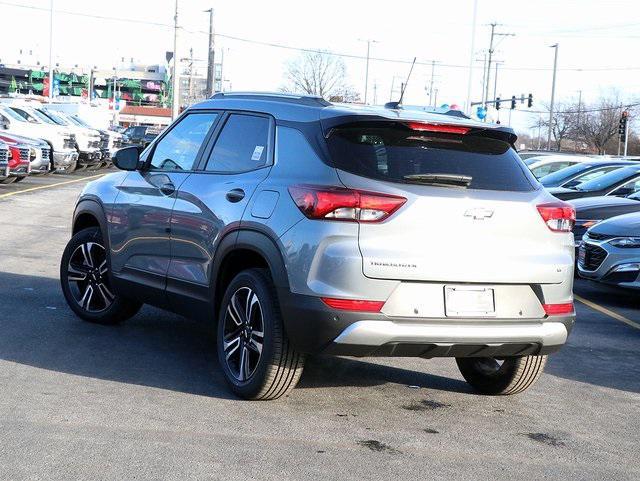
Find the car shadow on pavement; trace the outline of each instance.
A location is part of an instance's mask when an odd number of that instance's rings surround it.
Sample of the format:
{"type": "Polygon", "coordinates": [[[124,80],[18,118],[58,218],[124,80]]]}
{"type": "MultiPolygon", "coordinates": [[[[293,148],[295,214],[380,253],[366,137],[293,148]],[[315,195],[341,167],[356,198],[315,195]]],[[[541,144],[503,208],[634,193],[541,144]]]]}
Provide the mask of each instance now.
{"type": "Polygon", "coordinates": [[[233,398],[218,368],[214,339],[210,327],[146,306],[134,317],[121,325],[113,326],[96,325],[82,321],[69,309],[63,297],[58,279],[0,272],[3,299],[0,314],[0,359],[58,372],[220,398],[233,398]]]}
{"type": "MultiPolygon", "coordinates": [[[[354,386],[360,387],[375,386],[388,383],[462,393],[470,393],[474,392],[468,384],[462,380],[416,371],[350,358],[322,356],[313,356],[306,358],[305,369],[298,387],[303,388],[320,388],[354,386]]],[[[428,359],[423,362],[428,363],[428,359]]]]}

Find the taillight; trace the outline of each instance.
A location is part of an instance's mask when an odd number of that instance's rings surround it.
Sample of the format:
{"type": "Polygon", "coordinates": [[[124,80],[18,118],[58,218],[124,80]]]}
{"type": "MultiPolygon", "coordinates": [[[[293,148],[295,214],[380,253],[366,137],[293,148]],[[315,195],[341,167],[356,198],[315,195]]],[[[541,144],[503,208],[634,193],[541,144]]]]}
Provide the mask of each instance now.
{"type": "Polygon", "coordinates": [[[537,209],[545,223],[551,231],[558,232],[571,232],[575,222],[576,214],[574,207],[567,203],[560,201],[548,203],[539,205],[538,204],[537,209]]]}
{"type": "Polygon", "coordinates": [[[303,214],[310,219],[321,219],[358,222],[379,222],[387,218],[402,206],[408,200],[403,197],[336,187],[326,187],[301,185],[289,187],[290,195],[303,214]]]}
{"type": "Polygon", "coordinates": [[[543,309],[547,315],[556,315],[569,314],[574,311],[574,305],[572,301],[568,303],[554,304],[543,304],[543,309]]]}
{"type": "Polygon", "coordinates": [[[460,126],[456,125],[438,124],[418,122],[409,122],[405,124],[411,129],[418,131],[422,131],[444,133],[461,134],[463,135],[467,133],[471,130],[469,127],[460,126]]]}
{"type": "Polygon", "coordinates": [[[385,302],[383,301],[356,300],[332,298],[321,298],[326,305],[335,309],[352,311],[371,312],[380,312],[385,302]]]}

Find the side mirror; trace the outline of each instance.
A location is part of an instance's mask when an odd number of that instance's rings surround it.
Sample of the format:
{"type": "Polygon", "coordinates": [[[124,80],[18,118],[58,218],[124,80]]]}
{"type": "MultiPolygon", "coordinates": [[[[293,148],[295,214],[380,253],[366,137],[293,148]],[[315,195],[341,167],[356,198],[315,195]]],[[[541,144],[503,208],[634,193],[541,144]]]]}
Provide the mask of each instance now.
{"type": "Polygon", "coordinates": [[[129,171],[134,171],[138,169],[139,165],[140,149],[135,146],[122,148],[116,151],[113,161],[114,165],[118,168],[122,170],[129,171]]]}

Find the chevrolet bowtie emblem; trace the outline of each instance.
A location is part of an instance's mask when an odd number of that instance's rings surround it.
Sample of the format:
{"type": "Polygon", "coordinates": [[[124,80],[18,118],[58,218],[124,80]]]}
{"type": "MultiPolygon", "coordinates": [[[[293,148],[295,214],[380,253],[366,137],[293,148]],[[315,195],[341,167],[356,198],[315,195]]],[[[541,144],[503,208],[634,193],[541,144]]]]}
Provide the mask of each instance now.
{"type": "Polygon", "coordinates": [[[465,217],[471,217],[475,220],[482,220],[493,217],[494,211],[490,209],[480,208],[468,209],[464,214],[465,217]]]}

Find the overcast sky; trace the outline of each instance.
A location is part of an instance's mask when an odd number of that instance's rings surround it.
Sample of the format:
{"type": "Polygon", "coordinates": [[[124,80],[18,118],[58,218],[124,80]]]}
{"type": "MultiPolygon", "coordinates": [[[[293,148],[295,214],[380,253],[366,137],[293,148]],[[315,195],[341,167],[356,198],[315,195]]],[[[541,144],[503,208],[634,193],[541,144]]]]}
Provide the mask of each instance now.
{"type": "MultiPolygon", "coordinates": [[[[193,46],[195,59],[206,59],[208,15],[202,11],[213,6],[215,10],[216,33],[294,47],[326,49],[352,55],[366,55],[366,44],[358,39],[375,39],[371,52],[372,57],[411,61],[415,55],[420,63],[436,60],[435,86],[438,90],[438,103],[465,103],[471,35],[473,0],[372,2],[325,0],[321,2],[289,1],[180,0],[179,24],[185,28],[180,37],[179,56],[186,57],[193,46]]],[[[636,0],[479,0],[475,48],[477,61],[473,73],[473,100],[481,99],[482,56],[488,47],[490,22],[499,22],[496,32],[516,34],[499,38],[495,59],[502,62],[499,68],[497,92],[500,97],[534,93],[534,109],[549,100],[553,59],[552,43],[559,43],[559,70],[557,82],[557,97],[560,101],[577,98],[579,89],[587,103],[616,88],[624,102],[639,98],[640,56],[640,3],[636,0]]],[[[165,51],[173,49],[173,29],[167,26],[173,23],[174,0],[54,0],[54,36],[55,60],[62,65],[81,65],[111,68],[124,57],[151,64],[164,63],[165,51]],[[67,12],[129,19],[138,23],[71,15],[67,12]]],[[[298,53],[294,50],[260,45],[218,36],[217,47],[225,50],[225,76],[236,90],[275,90],[282,84],[284,64],[298,53]]],[[[33,50],[35,59],[48,63],[49,27],[49,0],[0,0],[0,62],[14,63],[20,49],[33,50]]],[[[370,65],[369,101],[376,84],[378,104],[389,101],[393,76],[398,84],[408,74],[409,64],[373,60],[370,65]]],[[[405,103],[426,105],[431,66],[419,64],[415,69],[405,96],[405,103]]],[[[365,60],[345,58],[349,83],[364,94],[365,60]]],[[[513,113],[514,126],[522,128],[533,122],[523,109],[513,113]]],[[[505,123],[508,117],[503,109],[502,119],[505,123]]]]}

